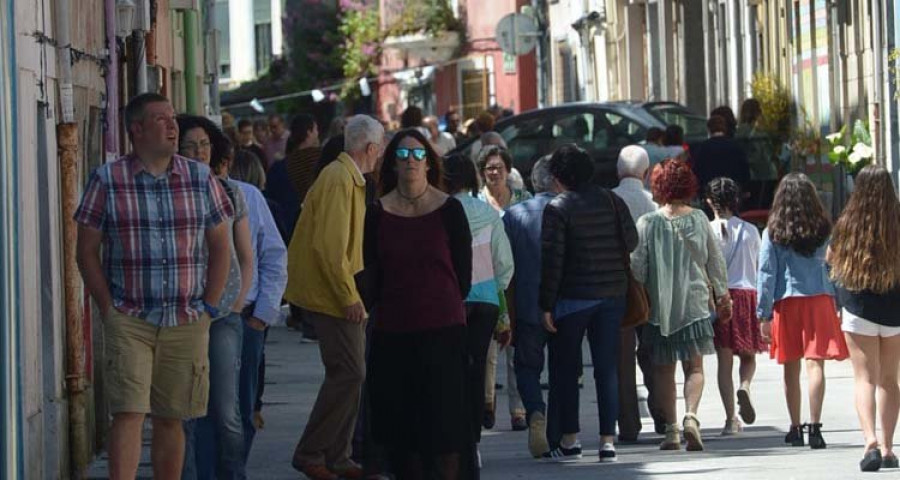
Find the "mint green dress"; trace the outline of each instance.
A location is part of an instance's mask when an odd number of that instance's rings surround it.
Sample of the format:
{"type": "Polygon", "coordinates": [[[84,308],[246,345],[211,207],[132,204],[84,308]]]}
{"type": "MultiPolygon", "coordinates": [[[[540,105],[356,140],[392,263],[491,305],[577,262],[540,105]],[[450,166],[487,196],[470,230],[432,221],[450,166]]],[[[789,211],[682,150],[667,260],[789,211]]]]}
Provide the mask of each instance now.
{"type": "Polygon", "coordinates": [[[649,213],[641,217],[637,223],[639,243],[632,255],[632,269],[636,279],[646,286],[650,298],[651,312],[648,326],[644,329],[642,340],[650,347],[655,364],[668,364],[688,360],[693,356],[715,353],[714,342],[713,316],[709,308],[709,293],[706,272],[717,297],[727,294],[727,275],[726,264],[718,243],[712,232],[706,215],[699,209],[670,220],[660,211],[649,213]]]}

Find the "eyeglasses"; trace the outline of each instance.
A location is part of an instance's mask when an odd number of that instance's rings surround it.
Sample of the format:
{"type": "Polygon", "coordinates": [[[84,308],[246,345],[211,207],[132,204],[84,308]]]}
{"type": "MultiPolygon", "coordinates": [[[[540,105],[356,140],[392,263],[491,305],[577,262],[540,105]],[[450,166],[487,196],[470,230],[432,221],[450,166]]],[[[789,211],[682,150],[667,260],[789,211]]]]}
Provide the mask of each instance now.
{"type": "Polygon", "coordinates": [[[486,172],[494,173],[499,172],[505,170],[505,166],[499,165],[492,165],[490,166],[485,166],[483,170],[486,172]]]}
{"type": "Polygon", "coordinates": [[[407,161],[411,156],[418,161],[422,161],[426,159],[427,152],[425,148],[406,148],[402,147],[396,149],[395,156],[397,160],[407,161]]]}
{"type": "Polygon", "coordinates": [[[202,141],[198,143],[192,142],[185,142],[180,145],[180,150],[198,151],[203,150],[207,150],[211,148],[211,143],[208,141],[202,141]]]}

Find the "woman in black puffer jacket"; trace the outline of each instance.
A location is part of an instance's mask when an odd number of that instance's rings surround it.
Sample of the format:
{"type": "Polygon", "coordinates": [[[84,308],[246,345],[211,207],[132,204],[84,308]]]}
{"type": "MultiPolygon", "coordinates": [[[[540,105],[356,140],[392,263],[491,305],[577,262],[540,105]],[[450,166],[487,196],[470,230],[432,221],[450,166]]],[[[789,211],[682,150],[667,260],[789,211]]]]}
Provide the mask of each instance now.
{"type": "Polygon", "coordinates": [[[619,344],[619,329],[626,305],[625,299],[627,288],[626,257],[638,244],[636,228],[625,203],[611,191],[592,184],[593,162],[585,151],[573,145],[559,148],[550,159],[549,169],[562,193],[545,208],[542,226],[542,273],[539,299],[545,328],[552,333],[549,345],[551,398],[558,399],[559,429],[563,434],[559,447],[544,456],[550,459],[564,460],[581,457],[581,445],[577,442],[579,402],[578,377],[582,341],[586,333],[590,344],[598,402],[601,442],[599,454],[601,461],[615,460],[614,442],[618,409],[617,363],[619,344]]]}

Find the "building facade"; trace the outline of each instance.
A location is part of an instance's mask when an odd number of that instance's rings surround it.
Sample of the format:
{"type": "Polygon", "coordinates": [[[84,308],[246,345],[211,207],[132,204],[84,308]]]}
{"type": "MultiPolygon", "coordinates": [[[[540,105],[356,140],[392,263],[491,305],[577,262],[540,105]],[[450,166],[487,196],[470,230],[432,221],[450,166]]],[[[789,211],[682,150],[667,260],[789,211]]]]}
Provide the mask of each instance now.
{"type": "Polygon", "coordinates": [[[209,71],[201,24],[205,2],[178,0],[142,0],[127,2],[112,0],[3,0],[0,5],[0,146],[3,152],[0,179],[0,287],[0,353],[3,367],[0,382],[0,426],[4,436],[0,446],[0,479],[51,479],[80,477],[90,460],[104,446],[107,423],[102,376],[102,332],[75,265],[76,228],[71,218],[90,170],[129,150],[121,112],[129,97],[152,90],[170,97],[178,112],[208,113],[213,109],[208,88],[209,71]]]}
{"type": "MultiPolygon", "coordinates": [[[[388,39],[381,60],[382,72],[378,79],[378,116],[386,120],[397,120],[404,109],[410,105],[420,106],[428,114],[444,115],[451,107],[459,111],[463,119],[472,118],[482,111],[495,105],[518,113],[538,107],[537,79],[538,73],[535,52],[520,56],[505,55],[501,50],[495,38],[497,25],[505,15],[526,10],[532,2],[525,0],[498,0],[489,2],[470,0],[458,0],[449,4],[454,14],[462,26],[462,32],[449,31],[434,35],[418,33],[388,39]]],[[[383,28],[387,28],[399,19],[407,0],[389,0],[380,3],[383,28]]]]}
{"type": "Polygon", "coordinates": [[[218,40],[217,64],[220,87],[227,89],[255,79],[266,72],[274,57],[282,55],[283,49],[282,20],[283,0],[214,0],[214,26],[218,40]]]}

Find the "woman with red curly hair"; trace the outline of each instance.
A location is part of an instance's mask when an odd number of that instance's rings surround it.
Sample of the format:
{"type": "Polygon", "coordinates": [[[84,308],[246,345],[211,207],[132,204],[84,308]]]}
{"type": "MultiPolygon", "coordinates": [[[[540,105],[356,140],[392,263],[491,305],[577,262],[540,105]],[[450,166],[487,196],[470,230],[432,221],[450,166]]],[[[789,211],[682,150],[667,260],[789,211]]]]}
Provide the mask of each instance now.
{"type": "Polygon", "coordinates": [[[632,255],[632,267],[635,278],[646,286],[650,297],[651,315],[641,339],[652,353],[658,405],[665,417],[666,435],[659,449],[678,450],[681,446],[677,417],[675,375],[676,365],[680,360],[686,378],[684,388],[686,413],[682,423],[688,451],[704,450],[696,414],[704,385],[703,356],[715,353],[713,321],[716,311],[720,322],[730,322],[731,302],[727,287],[727,273],[724,258],[704,212],[690,207],[690,202],[697,193],[698,182],[687,162],[669,159],[655,167],[651,177],[651,185],[654,196],[661,206],[659,210],[642,216],[638,221],[639,245],[632,255]]]}

